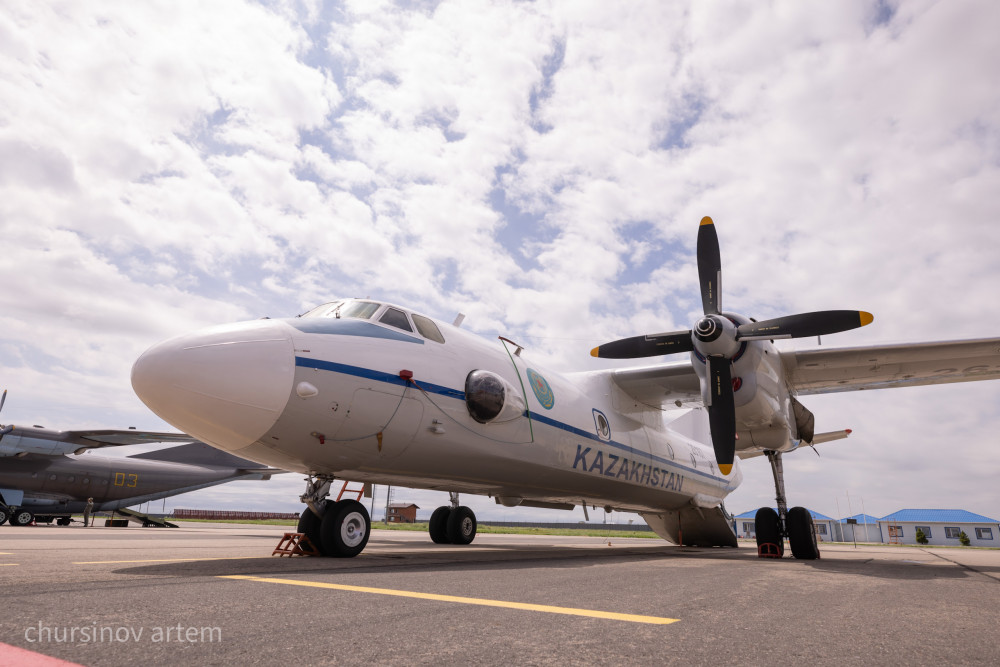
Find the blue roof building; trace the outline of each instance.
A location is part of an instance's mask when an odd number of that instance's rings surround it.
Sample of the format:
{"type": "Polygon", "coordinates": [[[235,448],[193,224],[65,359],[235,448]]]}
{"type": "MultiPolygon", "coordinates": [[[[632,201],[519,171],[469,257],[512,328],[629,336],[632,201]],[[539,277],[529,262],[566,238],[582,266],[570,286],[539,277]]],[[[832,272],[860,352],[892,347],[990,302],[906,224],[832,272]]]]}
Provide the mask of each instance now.
{"type": "MultiPolygon", "coordinates": [[[[963,532],[968,536],[971,546],[1000,547],[1000,523],[995,519],[964,510],[946,509],[903,509],[880,518],[865,514],[858,514],[838,520],[808,509],[814,521],[818,540],[827,541],[909,544],[917,544],[916,531],[919,527],[927,538],[927,545],[960,546],[960,536],[963,532]],[[849,523],[849,518],[857,523],[849,523]]],[[[738,538],[752,539],[756,538],[754,521],[757,510],[750,510],[735,516],[735,527],[738,538]]]]}
{"type": "Polygon", "coordinates": [[[878,522],[878,518],[865,514],[855,514],[855,515],[841,519],[838,526],[840,540],[846,542],[879,543],[883,542],[878,522]],[[857,522],[850,525],[849,520],[857,522]]]}
{"type": "Polygon", "coordinates": [[[963,531],[968,538],[971,546],[1000,547],[1000,524],[997,520],[964,510],[944,509],[903,509],[881,518],[878,522],[883,541],[889,543],[917,544],[915,531],[919,528],[923,532],[929,545],[957,546],[961,544],[961,535],[963,531]]]}

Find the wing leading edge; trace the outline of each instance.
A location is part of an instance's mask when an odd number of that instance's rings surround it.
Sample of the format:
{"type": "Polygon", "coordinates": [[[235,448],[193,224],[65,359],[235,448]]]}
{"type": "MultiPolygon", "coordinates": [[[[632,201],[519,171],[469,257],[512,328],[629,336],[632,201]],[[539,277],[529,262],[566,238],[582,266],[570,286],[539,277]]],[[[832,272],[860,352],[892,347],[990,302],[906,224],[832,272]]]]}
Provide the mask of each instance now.
{"type": "Polygon", "coordinates": [[[985,380],[1000,379],[1000,338],[831,349],[817,349],[805,351],[782,351],[781,356],[790,389],[800,395],[828,393],[985,380]]]}
{"type": "MultiPolygon", "coordinates": [[[[780,352],[789,389],[794,394],[803,395],[1000,379],[1000,338],[968,340],[790,351],[780,352]]],[[[698,379],[689,361],[607,371],[617,386],[638,403],[651,408],[690,407],[702,401],[698,379]]]]}

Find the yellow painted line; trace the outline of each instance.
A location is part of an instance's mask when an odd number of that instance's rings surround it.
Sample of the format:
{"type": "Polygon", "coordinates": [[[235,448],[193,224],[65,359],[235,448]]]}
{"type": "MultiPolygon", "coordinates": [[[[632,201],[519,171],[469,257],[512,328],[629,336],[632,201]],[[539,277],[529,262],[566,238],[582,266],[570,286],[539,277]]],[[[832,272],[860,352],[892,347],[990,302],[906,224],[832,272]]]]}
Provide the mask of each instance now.
{"type": "Polygon", "coordinates": [[[74,562],[71,564],[117,564],[140,563],[171,562],[190,562],[207,561],[230,560],[238,560],[267,559],[267,557],[258,557],[248,556],[246,557],[220,557],[198,558],[153,559],[131,560],[118,560],[98,561],[74,562]]]}
{"type": "Polygon", "coordinates": [[[9,566],[19,566],[19,564],[15,563],[2,563],[4,564],[0,564],[0,567],[9,566]]]}
{"type": "Polygon", "coordinates": [[[670,624],[681,620],[677,619],[563,607],[476,598],[434,594],[400,590],[367,587],[297,580],[238,575],[225,575],[218,578],[242,580],[310,587],[420,599],[447,602],[571,615],[649,624],[670,624]]]}

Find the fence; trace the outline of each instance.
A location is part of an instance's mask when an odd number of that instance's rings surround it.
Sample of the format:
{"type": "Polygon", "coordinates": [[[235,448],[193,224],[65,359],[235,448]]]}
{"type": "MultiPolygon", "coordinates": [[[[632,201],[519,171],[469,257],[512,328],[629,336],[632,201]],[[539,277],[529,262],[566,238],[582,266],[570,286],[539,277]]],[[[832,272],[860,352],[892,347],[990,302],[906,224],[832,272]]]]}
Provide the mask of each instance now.
{"type": "Polygon", "coordinates": [[[300,517],[298,513],[261,512],[249,511],[226,511],[191,509],[174,509],[170,516],[177,519],[201,519],[224,520],[260,520],[273,519],[296,520],[300,517]]]}

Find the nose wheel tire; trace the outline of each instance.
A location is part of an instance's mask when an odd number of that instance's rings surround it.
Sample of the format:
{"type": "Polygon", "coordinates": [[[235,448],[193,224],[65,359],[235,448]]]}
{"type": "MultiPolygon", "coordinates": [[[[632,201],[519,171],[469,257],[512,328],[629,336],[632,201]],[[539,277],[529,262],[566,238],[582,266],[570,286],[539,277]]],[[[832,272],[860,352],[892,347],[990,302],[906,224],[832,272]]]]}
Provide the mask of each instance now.
{"type": "Polygon", "coordinates": [[[451,513],[451,508],[447,506],[441,506],[434,510],[429,521],[429,533],[433,542],[439,544],[446,544],[450,543],[447,531],[448,520],[451,513]]]}
{"type": "Polygon", "coordinates": [[[370,518],[367,511],[360,502],[353,500],[342,500],[327,508],[320,525],[320,529],[323,553],[330,556],[339,557],[353,557],[362,552],[369,538],[371,529],[370,518]]]}
{"type": "Polygon", "coordinates": [[[813,560],[819,558],[819,552],[813,519],[808,510],[802,507],[794,507],[789,509],[786,518],[789,541],[793,556],[797,559],[813,560]]]}
{"type": "Polygon", "coordinates": [[[464,506],[460,506],[450,511],[447,521],[447,536],[450,543],[458,545],[464,545],[469,544],[474,540],[477,530],[477,524],[475,514],[470,508],[464,506]]]}
{"type": "Polygon", "coordinates": [[[322,544],[321,529],[321,525],[322,519],[307,507],[302,512],[298,521],[297,532],[305,534],[312,546],[319,551],[323,555],[327,555],[322,544]]]}
{"type": "Polygon", "coordinates": [[[18,509],[20,510],[15,510],[9,519],[11,525],[20,526],[27,526],[34,520],[34,516],[29,510],[18,509]]]}

